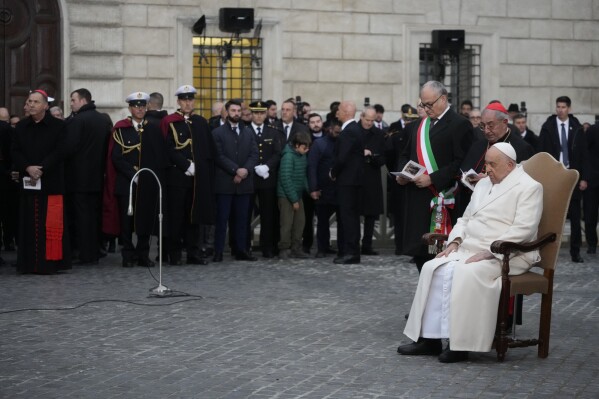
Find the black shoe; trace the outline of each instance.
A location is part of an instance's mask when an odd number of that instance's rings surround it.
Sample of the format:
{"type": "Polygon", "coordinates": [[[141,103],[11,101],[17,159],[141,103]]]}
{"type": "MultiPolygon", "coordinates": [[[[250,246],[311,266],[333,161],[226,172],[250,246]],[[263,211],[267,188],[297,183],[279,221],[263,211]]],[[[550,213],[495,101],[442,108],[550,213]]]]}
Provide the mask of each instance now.
{"type": "Polygon", "coordinates": [[[596,254],[596,245],[595,247],[591,247],[586,250],[587,254],[596,254]]]}
{"type": "Polygon", "coordinates": [[[424,355],[437,356],[441,354],[442,350],[442,344],[441,339],[437,339],[419,338],[417,342],[415,342],[406,345],[402,345],[397,348],[397,353],[404,355],[412,355],[410,356],[424,355]]]}
{"type": "Polygon", "coordinates": [[[189,264],[203,265],[207,265],[208,263],[207,259],[200,257],[188,257],[186,263],[189,264]]]}
{"type": "Polygon", "coordinates": [[[405,320],[408,320],[410,314],[408,313],[406,314],[405,314],[404,318],[405,316],[405,320]]]}
{"type": "Polygon", "coordinates": [[[572,258],[572,262],[577,263],[584,263],[584,259],[578,254],[574,255],[572,255],[571,260],[572,258]]]}
{"type": "Polygon", "coordinates": [[[309,258],[310,254],[303,251],[294,251],[292,250],[290,254],[290,257],[296,259],[305,259],[309,258]]]}
{"type": "Polygon", "coordinates": [[[223,260],[223,254],[218,252],[215,252],[212,261],[215,262],[222,262],[223,260]]]}
{"type": "Polygon", "coordinates": [[[138,266],[143,267],[154,267],[155,265],[155,263],[151,260],[146,257],[145,259],[139,259],[137,263],[138,266]]]}
{"type": "Polygon", "coordinates": [[[236,260],[247,261],[257,261],[257,258],[247,252],[244,252],[238,251],[235,257],[236,260]]]}
{"type": "Polygon", "coordinates": [[[263,251],[262,254],[263,257],[269,259],[274,258],[274,254],[270,251],[263,251]]]}
{"type": "Polygon", "coordinates": [[[325,250],[326,255],[327,254],[337,254],[338,251],[335,249],[330,247],[325,250]]]}
{"type": "Polygon", "coordinates": [[[438,356],[438,360],[443,363],[454,363],[468,360],[468,351],[453,351],[447,348],[438,356]]]}
{"type": "Polygon", "coordinates": [[[356,256],[346,255],[346,256],[339,258],[334,259],[334,263],[339,264],[359,264],[360,262],[360,256],[356,256]]]}
{"type": "Polygon", "coordinates": [[[310,248],[306,247],[303,247],[302,252],[303,250],[303,253],[310,255],[311,253],[311,252],[310,248]]]}
{"type": "Polygon", "coordinates": [[[135,261],[127,260],[123,260],[122,263],[122,267],[126,268],[130,268],[135,267],[135,261]]]}
{"type": "Polygon", "coordinates": [[[324,252],[318,251],[315,256],[315,258],[324,258],[326,257],[326,253],[324,252]]]}
{"type": "Polygon", "coordinates": [[[363,255],[371,255],[376,256],[374,255],[379,255],[379,253],[375,251],[371,248],[362,248],[361,253],[363,255]]]}

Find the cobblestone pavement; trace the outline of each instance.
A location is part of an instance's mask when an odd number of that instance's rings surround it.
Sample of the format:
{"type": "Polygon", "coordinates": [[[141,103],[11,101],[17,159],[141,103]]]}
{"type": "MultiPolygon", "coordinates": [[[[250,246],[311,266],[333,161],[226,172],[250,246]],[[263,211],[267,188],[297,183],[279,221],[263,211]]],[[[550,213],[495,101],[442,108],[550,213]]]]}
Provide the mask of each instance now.
{"type": "MultiPolygon", "coordinates": [[[[331,258],[281,261],[233,262],[227,255],[224,263],[205,266],[163,266],[163,283],[170,288],[203,298],[148,298],[148,289],[156,285],[147,268],[122,269],[118,254],[112,254],[96,266],[79,266],[64,274],[52,276],[15,275],[13,266],[0,267],[0,312],[26,308],[65,308],[100,299],[128,300],[150,306],[119,302],[94,302],[73,310],[0,313],[0,398],[10,398],[340,398],[599,398],[598,328],[599,324],[599,259],[587,255],[585,264],[570,264],[567,250],[563,250],[556,276],[550,354],[547,359],[538,359],[535,347],[509,350],[504,363],[497,363],[495,353],[472,354],[468,363],[442,364],[432,357],[407,357],[396,354],[397,345],[410,342],[402,333],[417,281],[417,271],[407,258],[389,254],[363,258],[362,265],[334,266],[331,258]]],[[[537,326],[539,299],[525,298],[525,325],[518,328],[521,337],[533,334],[537,326]]],[[[14,262],[14,254],[3,254],[6,260],[14,262]]]]}

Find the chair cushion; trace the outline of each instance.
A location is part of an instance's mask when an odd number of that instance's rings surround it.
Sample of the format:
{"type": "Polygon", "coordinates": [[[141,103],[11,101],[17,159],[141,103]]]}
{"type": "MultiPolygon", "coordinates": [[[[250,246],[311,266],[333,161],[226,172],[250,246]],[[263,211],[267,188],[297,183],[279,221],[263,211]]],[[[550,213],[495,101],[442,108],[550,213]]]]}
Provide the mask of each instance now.
{"type": "Polygon", "coordinates": [[[539,293],[546,294],[548,291],[548,279],[541,274],[529,271],[523,274],[514,276],[510,276],[511,283],[510,290],[510,295],[515,295],[519,294],[528,295],[535,293],[539,293]]]}

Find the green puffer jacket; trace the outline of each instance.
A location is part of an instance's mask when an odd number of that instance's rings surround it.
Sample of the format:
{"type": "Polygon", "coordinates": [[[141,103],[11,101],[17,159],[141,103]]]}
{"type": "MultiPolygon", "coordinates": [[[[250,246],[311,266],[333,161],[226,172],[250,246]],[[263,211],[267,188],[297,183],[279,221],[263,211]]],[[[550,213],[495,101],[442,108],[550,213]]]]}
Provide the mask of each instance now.
{"type": "Polygon", "coordinates": [[[278,197],[287,198],[292,204],[302,199],[302,195],[304,191],[308,192],[307,175],[307,159],[306,155],[302,155],[292,148],[290,144],[286,144],[284,148],[282,154],[279,170],[277,188],[277,193],[278,197]]]}

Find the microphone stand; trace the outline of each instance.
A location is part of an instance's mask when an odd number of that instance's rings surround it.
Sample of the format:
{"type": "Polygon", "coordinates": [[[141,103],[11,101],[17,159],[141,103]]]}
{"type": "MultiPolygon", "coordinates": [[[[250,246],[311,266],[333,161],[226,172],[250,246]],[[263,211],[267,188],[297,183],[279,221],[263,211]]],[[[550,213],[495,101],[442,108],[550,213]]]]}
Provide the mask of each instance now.
{"type": "Polygon", "coordinates": [[[129,193],[129,201],[127,214],[131,216],[133,215],[132,192],[133,183],[140,173],[144,171],[148,171],[154,176],[159,188],[159,216],[158,214],[159,222],[159,285],[150,289],[151,295],[164,296],[172,293],[172,291],[162,284],[162,254],[163,250],[162,233],[162,224],[163,220],[162,205],[162,187],[159,179],[153,170],[146,168],[140,168],[134,175],[130,182],[129,193]]]}

